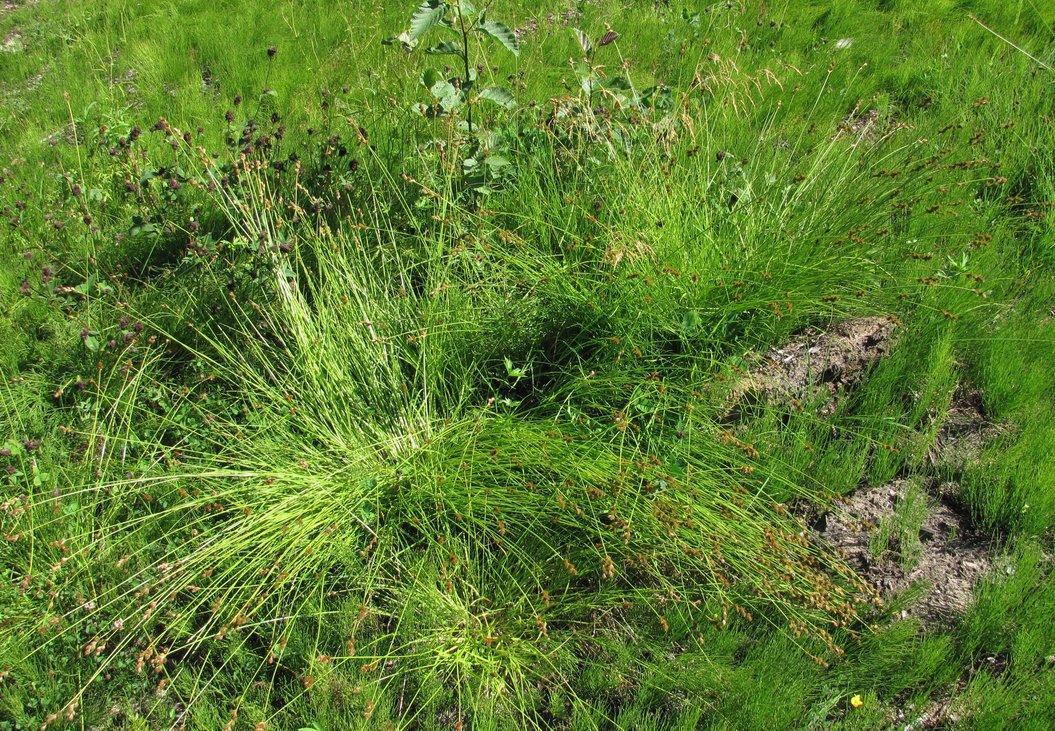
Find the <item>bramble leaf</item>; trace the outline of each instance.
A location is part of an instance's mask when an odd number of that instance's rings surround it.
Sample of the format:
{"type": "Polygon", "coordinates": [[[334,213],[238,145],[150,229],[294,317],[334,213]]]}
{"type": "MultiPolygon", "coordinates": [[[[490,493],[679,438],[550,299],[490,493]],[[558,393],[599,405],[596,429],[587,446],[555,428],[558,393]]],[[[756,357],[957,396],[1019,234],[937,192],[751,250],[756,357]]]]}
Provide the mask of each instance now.
{"type": "Polygon", "coordinates": [[[490,35],[508,50],[516,56],[519,56],[519,44],[513,31],[507,26],[497,21],[487,20],[479,25],[480,30],[490,35]]]}
{"type": "Polygon", "coordinates": [[[409,33],[410,40],[417,39],[440,21],[446,12],[448,6],[441,0],[426,0],[417,9],[412,17],[409,33]]]}
{"type": "Polygon", "coordinates": [[[424,71],[423,72],[420,78],[421,83],[427,90],[431,91],[433,86],[438,82],[443,80],[442,76],[434,69],[429,68],[424,71]]]}
{"type": "Polygon", "coordinates": [[[488,100],[504,108],[509,109],[515,108],[516,104],[515,99],[510,92],[500,87],[494,86],[490,86],[483,89],[479,94],[479,98],[488,100]]]}
{"type": "Polygon", "coordinates": [[[444,41],[426,49],[424,53],[435,55],[452,55],[461,56],[463,52],[461,44],[453,42],[444,41]]]}
{"type": "Polygon", "coordinates": [[[588,54],[592,48],[592,43],[591,41],[585,32],[578,28],[574,28],[573,31],[583,51],[588,54]]]}

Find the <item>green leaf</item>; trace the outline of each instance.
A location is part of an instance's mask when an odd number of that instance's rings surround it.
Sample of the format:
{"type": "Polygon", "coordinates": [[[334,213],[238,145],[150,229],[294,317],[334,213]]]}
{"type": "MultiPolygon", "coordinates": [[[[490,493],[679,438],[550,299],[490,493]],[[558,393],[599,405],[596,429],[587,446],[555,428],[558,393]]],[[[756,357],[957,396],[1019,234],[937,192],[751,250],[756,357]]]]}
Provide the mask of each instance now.
{"type": "Polygon", "coordinates": [[[681,328],[682,333],[686,336],[693,336],[698,334],[702,324],[702,319],[699,313],[694,310],[689,310],[684,315],[682,319],[681,328]]]}
{"type": "Polygon", "coordinates": [[[506,109],[511,109],[515,107],[516,103],[515,99],[510,92],[500,87],[494,86],[490,86],[483,89],[479,94],[479,98],[488,100],[506,109]]]}
{"type": "Polygon", "coordinates": [[[657,404],[646,396],[643,391],[635,389],[630,401],[632,406],[638,413],[645,414],[651,414],[656,412],[657,408],[657,404]]]}
{"type": "Polygon", "coordinates": [[[449,112],[461,103],[463,99],[457,88],[433,69],[426,69],[422,74],[420,80],[422,84],[439,103],[445,112],[449,112]]]}
{"type": "Polygon", "coordinates": [[[464,53],[461,44],[453,42],[444,41],[425,49],[425,53],[433,55],[451,55],[460,56],[464,53]]]}
{"type": "Polygon", "coordinates": [[[511,166],[512,164],[508,159],[500,155],[490,155],[485,159],[485,163],[493,175],[496,175],[502,172],[511,166]]]}
{"type": "Polygon", "coordinates": [[[504,363],[508,375],[518,379],[524,377],[526,373],[525,369],[514,367],[513,361],[508,357],[504,357],[504,363]]]}
{"type": "Polygon", "coordinates": [[[74,287],[73,286],[73,291],[85,296],[91,295],[96,283],[96,278],[94,274],[88,276],[87,280],[74,287]]]}
{"type": "Polygon", "coordinates": [[[381,41],[382,45],[393,45],[398,42],[407,53],[411,52],[417,46],[418,42],[416,39],[412,38],[409,31],[403,31],[399,36],[386,38],[381,41]]]}
{"type": "Polygon", "coordinates": [[[431,87],[430,91],[439,103],[445,112],[450,112],[462,102],[462,98],[458,91],[450,82],[444,81],[440,81],[431,87]]]}
{"type": "Polygon", "coordinates": [[[447,9],[447,4],[441,0],[426,0],[417,9],[412,17],[409,32],[410,39],[415,40],[437,24],[443,17],[447,9]]]}
{"type": "Polygon", "coordinates": [[[519,56],[519,44],[513,31],[507,26],[497,21],[487,20],[479,25],[480,30],[490,35],[516,56],[519,56]]]}
{"type": "Polygon", "coordinates": [[[435,69],[427,69],[421,73],[420,81],[425,88],[431,92],[432,89],[435,84],[443,80],[441,75],[435,69]]]}
{"type": "Polygon", "coordinates": [[[642,95],[641,100],[644,106],[658,110],[668,110],[672,108],[674,103],[671,88],[664,85],[658,84],[645,90],[642,95]]]}
{"type": "Polygon", "coordinates": [[[574,28],[573,31],[578,42],[585,53],[589,54],[592,48],[592,43],[591,41],[585,32],[578,28],[574,28]]]}

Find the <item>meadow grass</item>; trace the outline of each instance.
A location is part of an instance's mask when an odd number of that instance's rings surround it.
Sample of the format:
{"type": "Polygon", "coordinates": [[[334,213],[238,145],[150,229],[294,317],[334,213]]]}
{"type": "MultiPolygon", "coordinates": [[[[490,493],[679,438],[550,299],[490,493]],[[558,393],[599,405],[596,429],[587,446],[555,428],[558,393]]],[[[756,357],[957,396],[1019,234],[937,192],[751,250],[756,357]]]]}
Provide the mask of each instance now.
{"type": "MultiPolygon", "coordinates": [[[[1054,14],[1035,3],[787,3],[777,9],[725,2],[695,9],[661,3],[493,4],[488,15],[523,31],[517,57],[483,37],[468,48],[478,81],[510,88],[518,106],[474,105],[471,136],[460,112],[429,119],[412,111],[432,98],[418,76],[454,61],[381,44],[405,29],[415,8],[310,2],[275,9],[237,4],[40,1],[4,10],[0,33],[20,41],[0,56],[0,101],[17,113],[0,120],[3,287],[3,457],[0,563],[0,728],[890,728],[943,708],[944,722],[967,728],[1049,728],[1055,717],[1052,545],[1052,264],[1054,14]],[[975,529],[995,541],[1002,558],[965,616],[951,626],[925,627],[883,602],[799,517],[860,486],[898,478],[955,480],[975,529]],[[892,351],[824,416],[810,403],[756,401],[729,418],[740,381],[774,344],[861,314],[896,318],[892,351]],[[960,386],[978,388],[998,435],[961,470],[927,459],[960,386]],[[571,28],[595,40],[582,64],[584,51],[571,28]]],[[[880,527],[877,554],[893,534],[910,546],[927,496],[912,491],[899,520],[880,527]]]]}

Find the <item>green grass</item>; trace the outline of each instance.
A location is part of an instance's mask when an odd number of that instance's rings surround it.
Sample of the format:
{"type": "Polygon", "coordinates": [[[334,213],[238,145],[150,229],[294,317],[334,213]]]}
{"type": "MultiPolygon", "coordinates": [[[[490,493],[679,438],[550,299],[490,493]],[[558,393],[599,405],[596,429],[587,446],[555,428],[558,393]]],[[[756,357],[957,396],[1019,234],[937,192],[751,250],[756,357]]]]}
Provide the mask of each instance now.
{"type": "MultiPolygon", "coordinates": [[[[42,0],[0,14],[0,37],[18,31],[19,46],[0,57],[0,134],[2,425],[0,436],[0,728],[395,728],[888,729],[945,703],[964,728],[1048,728],[1055,720],[1052,542],[1052,280],[1054,15],[1039,3],[791,2],[765,9],[733,3],[692,11],[658,2],[560,4],[495,2],[488,16],[527,28],[517,57],[484,40],[469,47],[481,81],[511,88],[518,106],[475,105],[471,137],[452,118],[424,119],[411,108],[431,98],[417,78],[454,60],[380,44],[406,28],[414,8],[310,1],[276,9],[243,3],[82,3],[42,0]],[[833,552],[807,539],[793,509],[900,477],[956,479],[974,526],[1007,556],[958,624],[935,630],[895,616],[833,552]],[[808,404],[754,403],[727,417],[737,381],[768,349],[802,331],[862,315],[897,317],[893,350],[823,418],[808,404]],[[959,472],[925,459],[959,384],[977,388],[1000,435],[959,472]],[[572,25],[597,41],[610,24],[620,37],[591,51],[594,91],[588,98],[568,57],[582,56],[572,25]],[[464,163],[467,156],[489,167],[483,193],[464,163]],[[649,87],[656,105],[630,103],[649,87]]],[[[923,488],[913,489],[874,543],[878,553],[896,536],[903,560],[927,508],[923,488]]]]}

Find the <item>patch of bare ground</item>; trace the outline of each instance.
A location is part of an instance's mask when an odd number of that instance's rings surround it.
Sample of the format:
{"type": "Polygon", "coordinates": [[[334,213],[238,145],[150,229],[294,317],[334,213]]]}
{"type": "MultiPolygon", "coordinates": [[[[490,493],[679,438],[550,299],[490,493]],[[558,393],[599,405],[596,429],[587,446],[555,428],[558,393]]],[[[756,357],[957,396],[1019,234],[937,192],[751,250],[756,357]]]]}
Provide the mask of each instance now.
{"type": "MultiPolygon", "coordinates": [[[[550,12],[541,20],[549,27],[569,27],[583,17],[581,10],[574,8],[569,8],[562,11],[550,12]]],[[[514,35],[520,40],[539,31],[542,25],[538,18],[529,17],[514,29],[514,35]]]]}
{"type": "Polygon", "coordinates": [[[731,395],[728,418],[737,419],[742,406],[762,401],[796,403],[824,398],[819,414],[828,416],[834,411],[841,393],[863,379],[871,365],[889,352],[897,320],[889,317],[863,317],[836,324],[826,332],[810,331],[768,352],[762,365],[748,373],[734,388],[731,395]]]}
{"type": "MultiPolygon", "coordinates": [[[[998,568],[994,543],[974,529],[960,498],[959,483],[921,475],[909,475],[882,486],[865,485],[839,500],[831,510],[812,521],[814,537],[833,548],[888,601],[902,603],[902,617],[917,616],[926,626],[949,625],[968,608],[978,581],[998,568]]],[[[888,317],[863,317],[836,324],[825,332],[809,331],[766,353],[761,365],[747,373],[734,388],[726,419],[740,420],[747,405],[764,402],[791,405],[816,404],[819,417],[831,416],[843,394],[864,379],[872,365],[890,351],[898,321],[888,317]]],[[[960,386],[956,391],[926,460],[940,474],[955,475],[980,455],[985,444],[1004,429],[988,420],[979,391],[960,386]]]]}
{"type": "MultiPolygon", "coordinates": [[[[892,600],[915,586],[919,591],[902,611],[903,616],[917,616],[926,626],[947,625],[968,610],[975,586],[991,572],[1010,569],[998,564],[996,542],[975,531],[961,499],[961,488],[957,481],[909,476],[881,486],[863,486],[846,497],[814,526],[816,535],[837,549],[862,576],[875,586],[885,598],[892,600]]],[[[959,386],[926,458],[928,464],[952,475],[960,473],[968,463],[979,458],[986,443],[1007,429],[991,421],[985,414],[980,391],[959,386]]]]}
{"type": "Polygon", "coordinates": [[[880,113],[879,109],[871,108],[863,109],[855,106],[841,121],[836,128],[836,135],[844,135],[855,138],[854,146],[861,143],[874,144],[888,137],[899,129],[911,129],[911,125],[897,119],[895,115],[889,113],[885,115],[880,113]]]}
{"type": "Polygon", "coordinates": [[[0,45],[0,51],[8,53],[16,53],[25,50],[25,45],[22,34],[19,30],[15,29],[7,33],[0,45]]]}
{"type": "Polygon", "coordinates": [[[931,702],[918,709],[913,705],[909,705],[895,713],[895,720],[902,731],[923,731],[927,729],[955,729],[966,710],[965,703],[961,700],[955,700],[957,693],[941,700],[931,702]]]}
{"type": "MultiPolygon", "coordinates": [[[[799,505],[796,512],[810,524],[813,538],[836,551],[904,619],[914,616],[929,628],[949,626],[964,614],[972,602],[975,587],[988,575],[1013,569],[1000,559],[997,543],[974,529],[955,479],[971,461],[978,459],[987,443],[1007,431],[1007,426],[994,423],[986,413],[981,392],[962,385],[957,388],[925,460],[926,473],[910,474],[880,486],[864,485],[841,499],[826,513],[817,514],[815,506],[799,505]]],[[[830,417],[844,394],[865,378],[873,364],[890,352],[898,321],[891,317],[864,317],[840,323],[825,331],[809,331],[766,353],[760,365],[750,371],[733,387],[725,419],[738,421],[746,417],[746,407],[757,402],[795,406],[814,404],[819,417],[830,417]]],[[[960,695],[967,682],[963,678],[947,694],[920,707],[910,704],[890,709],[891,726],[908,731],[953,728],[970,712],[960,695]]],[[[980,669],[999,676],[1008,661],[1002,656],[986,657],[980,669]]],[[[856,122],[866,126],[875,122],[871,115],[856,122]]]]}
{"type": "MultiPolygon", "coordinates": [[[[25,39],[21,30],[17,27],[9,30],[0,42],[0,52],[11,53],[18,53],[24,51],[26,47],[25,39]]],[[[0,17],[24,7],[29,7],[37,4],[38,0],[3,0],[0,4],[0,17]]]]}
{"type": "Polygon", "coordinates": [[[901,612],[903,617],[916,616],[928,626],[950,624],[969,607],[975,585],[995,568],[994,543],[974,531],[968,518],[951,498],[938,498],[935,494],[955,492],[957,485],[926,483],[920,523],[904,526],[904,513],[913,481],[903,478],[882,486],[861,488],[846,497],[815,524],[815,534],[838,551],[858,573],[878,589],[885,599],[892,600],[914,586],[920,589],[901,612]],[[888,533],[890,541],[877,544],[877,538],[888,533]]]}
{"type": "Polygon", "coordinates": [[[4,0],[0,5],[0,14],[12,12],[21,8],[36,5],[39,0],[4,0]]]}
{"type": "Polygon", "coordinates": [[[986,443],[1006,431],[1007,427],[992,422],[985,414],[981,392],[961,386],[957,390],[933,444],[926,455],[927,464],[949,469],[956,473],[961,472],[970,460],[977,459],[986,443]]]}

